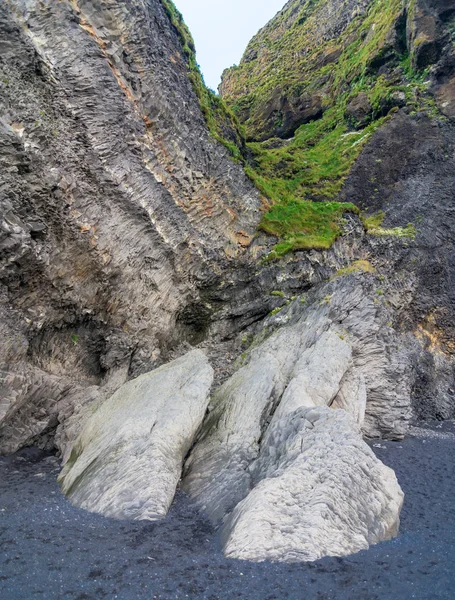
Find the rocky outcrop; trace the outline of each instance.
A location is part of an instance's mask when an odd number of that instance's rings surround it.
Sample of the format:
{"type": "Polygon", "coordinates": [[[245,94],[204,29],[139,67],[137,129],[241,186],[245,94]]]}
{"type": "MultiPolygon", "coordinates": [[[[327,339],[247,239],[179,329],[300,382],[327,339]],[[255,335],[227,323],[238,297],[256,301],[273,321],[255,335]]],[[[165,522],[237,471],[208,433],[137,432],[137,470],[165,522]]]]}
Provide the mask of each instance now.
{"type": "Polygon", "coordinates": [[[415,223],[416,238],[402,241],[393,236],[372,236],[370,241],[377,268],[383,275],[383,281],[378,283],[378,288],[393,308],[390,317],[391,325],[403,336],[401,343],[410,349],[409,359],[413,366],[414,375],[411,391],[414,415],[440,419],[453,418],[455,407],[455,394],[453,384],[454,363],[453,292],[450,282],[454,276],[452,260],[455,242],[452,233],[454,227],[453,212],[455,129],[449,121],[436,122],[423,113],[416,119],[401,110],[375,134],[353,167],[342,191],[341,198],[351,200],[362,210],[385,214],[383,228],[389,231],[406,223],[415,223]]]}
{"type": "Polygon", "coordinates": [[[203,352],[194,351],[156,370],[132,380],[122,386],[87,419],[85,426],[73,446],[68,460],[59,478],[63,491],[76,506],[114,518],[145,520],[154,520],[165,516],[172,502],[180,476],[183,460],[203,419],[208,402],[208,396],[214,373],[203,352]]]}
{"type": "Polygon", "coordinates": [[[397,438],[404,435],[409,417],[409,392],[410,378],[406,353],[396,350],[394,335],[385,322],[387,309],[376,304],[371,297],[373,291],[368,276],[343,277],[320,289],[304,309],[299,299],[291,302],[280,328],[251,350],[238,371],[214,393],[199,439],[186,462],[183,487],[215,523],[223,523],[222,536],[225,553],[232,557],[251,560],[313,560],[328,554],[344,556],[396,535],[403,495],[392,472],[378,461],[362,439],[360,431],[369,436],[380,434],[397,438]]]}
{"type": "Polygon", "coordinates": [[[257,561],[268,560],[292,562],[316,560],[324,556],[344,556],[367,548],[371,545],[395,536],[398,530],[403,494],[392,470],[382,464],[354,430],[352,421],[344,411],[320,407],[296,410],[276,420],[270,427],[259,457],[252,469],[254,487],[247,497],[236,506],[223,526],[222,536],[226,557],[257,561]]]}
{"type": "Polygon", "coordinates": [[[202,300],[204,290],[227,276],[249,244],[259,218],[259,195],[226,148],[211,136],[189,77],[191,68],[180,35],[160,0],[142,2],[117,0],[45,2],[7,0],[0,5],[0,148],[0,258],[1,292],[0,318],[4,332],[0,361],[3,389],[0,423],[0,452],[9,452],[29,443],[51,444],[57,423],[71,411],[65,399],[87,387],[113,385],[112,374],[118,370],[134,376],[161,364],[169,351],[183,340],[201,338],[215,309],[202,300]]]}
{"type": "Polygon", "coordinates": [[[249,352],[244,365],[214,393],[199,440],[187,461],[183,487],[215,522],[220,522],[250,491],[252,484],[252,466],[261,454],[263,445],[268,445],[269,428],[299,409],[324,406],[344,407],[366,435],[400,438],[405,434],[410,415],[410,377],[406,350],[397,350],[394,333],[387,324],[387,308],[375,302],[372,296],[376,290],[366,276],[339,278],[319,289],[308,306],[297,300],[291,303],[284,318],[286,324],[249,352]]]}

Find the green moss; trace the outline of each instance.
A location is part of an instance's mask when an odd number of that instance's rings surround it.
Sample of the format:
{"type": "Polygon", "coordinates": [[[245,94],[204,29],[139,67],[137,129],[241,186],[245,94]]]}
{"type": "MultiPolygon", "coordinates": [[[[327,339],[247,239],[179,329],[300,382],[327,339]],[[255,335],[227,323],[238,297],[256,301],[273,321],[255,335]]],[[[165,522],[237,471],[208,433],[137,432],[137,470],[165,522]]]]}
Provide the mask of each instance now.
{"type": "Polygon", "coordinates": [[[279,297],[284,298],[284,292],[277,290],[275,290],[271,292],[270,295],[279,297]]]}
{"type": "Polygon", "coordinates": [[[381,227],[385,217],[385,213],[382,211],[377,212],[371,215],[362,215],[362,221],[366,230],[369,231],[377,229],[381,227]]]}
{"type": "Polygon", "coordinates": [[[72,333],[71,336],[71,340],[74,345],[77,345],[79,342],[79,337],[76,333],[72,333]]]}
{"type": "Polygon", "coordinates": [[[370,273],[374,273],[375,269],[368,260],[359,260],[354,262],[347,267],[338,270],[335,277],[348,275],[361,272],[370,273]]]}
{"type": "Polygon", "coordinates": [[[379,227],[375,229],[370,229],[369,232],[370,234],[380,236],[393,236],[401,238],[409,238],[414,240],[417,234],[417,231],[413,223],[410,223],[405,227],[385,228],[379,227]]]}
{"type": "Polygon", "coordinates": [[[272,310],[269,314],[269,316],[274,316],[283,310],[284,307],[285,309],[285,306],[281,306],[283,307],[278,307],[272,310]]]}
{"type": "Polygon", "coordinates": [[[345,212],[359,212],[353,204],[336,202],[290,201],[286,204],[276,204],[264,215],[260,224],[260,228],[268,233],[285,239],[275,246],[269,258],[278,258],[293,250],[300,249],[328,249],[341,233],[340,218],[345,212]]]}
{"type": "Polygon", "coordinates": [[[323,305],[330,305],[332,299],[332,295],[327,295],[321,300],[320,304],[323,305]]]}

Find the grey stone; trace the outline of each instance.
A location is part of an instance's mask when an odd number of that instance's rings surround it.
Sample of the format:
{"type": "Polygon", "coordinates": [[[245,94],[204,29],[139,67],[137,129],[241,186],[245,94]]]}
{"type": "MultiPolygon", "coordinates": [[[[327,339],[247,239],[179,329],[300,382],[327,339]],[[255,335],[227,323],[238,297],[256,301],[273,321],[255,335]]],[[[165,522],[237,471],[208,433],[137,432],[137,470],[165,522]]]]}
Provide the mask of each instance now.
{"type": "Polygon", "coordinates": [[[99,407],[89,419],[74,445],[68,460],[59,478],[63,491],[76,506],[114,518],[141,520],[155,520],[165,516],[172,502],[177,484],[180,478],[183,460],[203,419],[208,402],[213,372],[204,354],[198,349],[176,360],[126,383],[110,398],[99,407]]]}
{"type": "Polygon", "coordinates": [[[272,424],[267,442],[261,449],[261,454],[253,469],[255,484],[248,496],[237,505],[223,526],[222,536],[225,553],[227,557],[256,561],[269,560],[290,562],[315,560],[327,555],[342,556],[366,549],[371,545],[390,538],[397,534],[403,495],[393,471],[381,463],[355,430],[351,419],[344,411],[321,407],[299,409],[286,415],[272,424]]]}
{"type": "Polygon", "coordinates": [[[309,303],[304,306],[297,300],[290,305],[287,313],[281,316],[285,311],[269,319],[287,323],[251,350],[243,366],[214,393],[201,434],[186,463],[183,487],[215,522],[220,522],[250,491],[252,484],[251,468],[261,451],[262,444],[267,443],[271,425],[297,408],[334,405],[346,409],[366,436],[373,437],[381,435],[399,439],[404,436],[410,421],[410,386],[408,356],[404,350],[397,350],[396,341],[386,322],[387,309],[374,302],[374,291],[365,276],[339,278],[320,288],[309,303]]]}

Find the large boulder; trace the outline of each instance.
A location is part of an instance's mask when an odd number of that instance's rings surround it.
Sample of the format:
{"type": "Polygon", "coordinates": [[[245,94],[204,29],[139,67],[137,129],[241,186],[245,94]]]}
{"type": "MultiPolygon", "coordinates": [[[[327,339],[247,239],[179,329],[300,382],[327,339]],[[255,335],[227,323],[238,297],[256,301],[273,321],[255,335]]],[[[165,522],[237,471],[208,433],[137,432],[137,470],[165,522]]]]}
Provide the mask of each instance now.
{"type": "Polygon", "coordinates": [[[202,422],[207,407],[213,371],[205,355],[198,349],[176,360],[126,383],[94,413],[87,423],[77,440],[59,478],[63,491],[76,506],[111,517],[138,520],[154,520],[165,516],[173,499],[184,459],[202,422]]]}
{"type": "Polygon", "coordinates": [[[372,544],[389,539],[397,534],[403,494],[392,470],[381,463],[356,431],[346,411],[319,407],[298,409],[273,423],[266,442],[261,449],[261,454],[252,471],[255,486],[246,498],[236,506],[224,525],[222,535],[225,554],[229,557],[246,560],[311,561],[330,555],[338,556],[351,554],[367,548],[372,544]]]}
{"type": "MultiPolygon", "coordinates": [[[[210,414],[204,423],[202,435],[186,463],[186,476],[183,482],[183,487],[207,513],[216,524],[249,492],[251,484],[249,466],[257,457],[264,430],[290,381],[298,358],[307,347],[311,347],[318,334],[302,324],[280,330],[251,352],[250,362],[241,368],[215,392],[210,404],[210,414]]],[[[320,324],[323,329],[328,326],[321,314],[320,324]]]]}
{"type": "Polygon", "coordinates": [[[390,328],[386,322],[388,310],[372,298],[376,288],[366,275],[336,279],[318,290],[307,304],[295,300],[280,318],[286,325],[255,340],[241,367],[215,392],[199,438],[186,462],[182,486],[216,524],[221,524],[225,555],[239,559],[288,561],[313,560],[326,555],[346,555],[396,535],[403,495],[393,473],[377,459],[362,438],[362,433],[374,437],[378,430],[400,439],[409,416],[409,382],[405,364],[406,355],[399,351],[390,328]]]}
{"type": "Polygon", "coordinates": [[[269,426],[296,409],[320,406],[332,406],[343,409],[351,415],[356,429],[371,437],[403,438],[409,418],[409,379],[406,366],[407,354],[400,350],[386,321],[388,313],[371,297],[376,290],[360,285],[360,278],[338,279],[321,288],[311,303],[303,305],[298,301],[293,303],[287,316],[293,322],[277,330],[266,339],[253,347],[244,359],[244,364],[213,395],[201,435],[186,462],[183,489],[190,494],[215,523],[219,523],[249,492],[252,485],[251,466],[260,454],[261,446],[267,439],[269,426]]]}

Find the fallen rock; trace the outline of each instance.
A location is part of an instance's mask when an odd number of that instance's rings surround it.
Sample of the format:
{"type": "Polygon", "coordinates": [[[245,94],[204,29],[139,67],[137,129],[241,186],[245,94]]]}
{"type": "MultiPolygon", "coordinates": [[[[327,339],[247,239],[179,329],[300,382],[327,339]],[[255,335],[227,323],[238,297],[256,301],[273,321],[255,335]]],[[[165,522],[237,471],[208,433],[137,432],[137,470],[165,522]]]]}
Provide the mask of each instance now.
{"type": "Polygon", "coordinates": [[[183,460],[203,419],[207,407],[213,371],[205,355],[200,350],[195,350],[176,360],[126,383],[93,414],[75,443],[68,461],[59,477],[62,489],[72,503],[81,508],[115,518],[139,520],[155,520],[165,516],[171,504],[180,475],[183,460]]]}
{"type": "Polygon", "coordinates": [[[355,127],[360,129],[361,128],[368,124],[372,117],[373,108],[366,93],[361,92],[350,101],[346,109],[346,115],[351,124],[355,127]]]}
{"type": "Polygon", "coordinates": [[[355,430],[353,422],[346,412],[325,407],[299,409],[286,415],[271,425],[267,441],[262,447],[260,456],[251,471],[255,485],[247,497],[235,507],[223,527],[222,536],[225,555],[231,558],[255,561],[270,560],[291,562],[316,560],[324,556],[344,556],[366,549],[371,545],[392,538],[398,531],[403,494],[393,471],[381,463],[355,430]]]}

